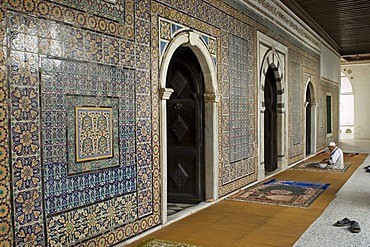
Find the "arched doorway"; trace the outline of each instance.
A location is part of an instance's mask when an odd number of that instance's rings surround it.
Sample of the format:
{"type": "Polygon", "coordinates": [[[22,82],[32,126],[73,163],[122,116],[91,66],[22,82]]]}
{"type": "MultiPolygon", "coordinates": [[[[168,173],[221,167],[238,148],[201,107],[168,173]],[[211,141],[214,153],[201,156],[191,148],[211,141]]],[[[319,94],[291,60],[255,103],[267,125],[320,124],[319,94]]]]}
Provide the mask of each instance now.
{"type": "Polygon", "coordinates": [[[349,78],[342,72],[341,75],[341,79],[340,102],[340,138],[343,139],[354,139],[354,96],[353,91],[352,84],[349,78]]]}
{"type": "Polygon", "coordinates": [[[167,103],[167,182],[168,202],[179,203],[197,203],[205,200],[204,172],[205,170],[204,159],[204,83],[203,74],[197,58],[190,48],[180,46],[175,52],[171,59],[167,73],[166,88],[172,88],[174,91],[167,103]]]}
{"type": "Polygon", "coordinates": [[[265,77],[264,100],[265,105],[264,120],[264,156],[265,172],[269,172],[274,171],[277,167],[277,89],[276,80],[273,69],[269,66],[265,77]]]}
{"type": "Polygon", "coordinates": [[[306,95],[306,101],[305,99],[306,105],[306,155],[310,154],[311,152],[311,126],[312,122],[311,115],[311,103],[312,105],[311,98],[311,94],[309,85],[307,86],[306,95]]]}
{"type": "Polygon", "coordinates": [[[306,156],[307,156],[316,152],[316,110],[317,106],[315,92],[312,82],[312,78],[309,74],[306,80],[305,97],[304,99],[305,105],[304,104],[305,110],[305,152],[306,156]]]}
{"type": "Polygon", "coordinates": [[[204,102],[204,157],[205,155],[204,166],[205,200],[215,200],[218,198],[219,186],[219,159],[218,136],[218,103],[220,99],[217,86],[217,68],[207,48],[200,35],[192,31],[185,31],[177,34],[167,46],[161,59],[160,72],[160,126],[160,156],[162,183],[161,204],[161,212],[163,225],[168,219],[168,185],[168,156],[169,152],[167,149],[169,124],[167,110],[167,104],[175,90],[171,87],[167,87],[167,74],[173,57],[178,48],[183,47],[187,47],[194,53],[201,68],[204,81],[204,92],[203,96],[204,102]]]}

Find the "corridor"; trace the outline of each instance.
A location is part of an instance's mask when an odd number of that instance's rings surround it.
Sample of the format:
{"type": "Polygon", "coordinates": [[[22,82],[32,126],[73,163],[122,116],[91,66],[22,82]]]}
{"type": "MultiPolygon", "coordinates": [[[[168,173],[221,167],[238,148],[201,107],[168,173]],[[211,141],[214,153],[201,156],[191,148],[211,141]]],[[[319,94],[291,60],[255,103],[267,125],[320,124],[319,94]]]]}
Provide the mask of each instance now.
{"type": "MultiPolygon", "coordinates": [[[[284,247],[288,246],[305,247],[317,246],[328,247],[339,245],[349,247],[370,246],[370,236],[367,231],[370,227],[370,217],[369,212],[370,204],[368,199],[370,195],[370,185],[367,181],[370,175],[362,167],[370,163],[369,155],[363,163],[356,167],[352,166],[344,173],[338,174],[332,173],[297,171],[293,169],[289,169],[265,179],[268,180],[272,178],[287,180],[318,182],[330,183],[330,187],[322,194],[307,208],[297,208],[245,202],[234,201],[222,199],[208,207],[174,223],[166,225],[161,229],[127,246],[136,246],[148,239],[152,238],[208,247],[218,247],[233,246],[237,247],[248,246],[279,246],[284,247]],[[362,229],[360,233],[351,233],[347,227],[335,227],[331,225],[345,217],[358,221],[362,229]]],[[[370,153],[370,140],[346,140],[338,145],[346,152],[370,153]]]]}

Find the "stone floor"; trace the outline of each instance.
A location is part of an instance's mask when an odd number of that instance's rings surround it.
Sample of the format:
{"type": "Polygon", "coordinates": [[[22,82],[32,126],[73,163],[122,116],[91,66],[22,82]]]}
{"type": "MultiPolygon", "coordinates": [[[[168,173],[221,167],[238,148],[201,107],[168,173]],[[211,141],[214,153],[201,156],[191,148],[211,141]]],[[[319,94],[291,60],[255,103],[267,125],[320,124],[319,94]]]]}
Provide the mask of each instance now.
{"type": "MultiPolygon", "coordinates": [[[[322,247],[343,246],[370,247],[370,234],[368,234],[370,227],[370,183],[366,183],[370,177],[370,173],[366,173],[363,167],[370,163],[370,158],[369,157],[357,168],[350,168],[351,173],[337,175],[323,172],[302,172],[291,169],[286,170],[273,176],[278,179],[300,181],[326,181],[332,184],[330,188],[325,192],[308,208],[281,207],[277,206],[228,200],[220,200],[212,203],[204,202],[198,205],[177,211],[168,217],[168,223],[163,226],[159,226],[149,231],[143,236],[138,236],[118,246],[136,246],[147,239],[154,238],[204,246],[216,247],[233,246],[231,247],[268,246],[284,247],[288,246],[303,247],[318,246],[322,247]],[[345,217],[358,221],[362,229],[360,233],[351,233],[347,227],[335,227],[331,225],[345,217]]],[[[345,140],[340,146],[344,152],[351,152],[370,153],[370,140],[345,140]]]]}
{"type": "Polygon", "coordinates": [[[167,215],[169,216],[175,214],[184,210],[191,207],[193,207],[197,204],[191,204],[175,203],[168,203],[167,206],[167,215]]]}
{"type": "MultiPolygon", "coordinates": [[[[358,168],[337,193],[336,197],[329,205],[319,218],[312,224],[295,244],[295,247],[317,246],[326,247],[336,246],[357,247],[366,247],[370,246],[370,173],[366,173],[363,166],[370,164],[370,156],[368,156],[363,165],[358,168]],[[352,233],[348,227],[338,227],[332,226],[333,223],[346,217],[359,222],[361,229],[361,233],[352,233]]],[[[370,141],[364,140],[344,140],[339,146],[346,152],[365,152],[370,153],[370,141]]]]}

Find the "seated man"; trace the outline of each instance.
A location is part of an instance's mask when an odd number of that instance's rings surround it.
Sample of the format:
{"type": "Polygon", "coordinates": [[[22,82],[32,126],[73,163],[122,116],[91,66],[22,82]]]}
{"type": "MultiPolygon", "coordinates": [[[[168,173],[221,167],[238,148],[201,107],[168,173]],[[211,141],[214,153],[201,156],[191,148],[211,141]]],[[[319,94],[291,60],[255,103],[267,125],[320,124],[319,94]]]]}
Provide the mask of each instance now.
{"type": "Polygon", "coordinates": [[[334,142],[330,142],[328,146],[329,149],[331,154],[330,155],[329,159],[327,159],[322,161],[328,164],[327,168],[330,169],[343,169],[344,167],[344,163],[343,152],[339,147],[338,148],[334,142]]]}

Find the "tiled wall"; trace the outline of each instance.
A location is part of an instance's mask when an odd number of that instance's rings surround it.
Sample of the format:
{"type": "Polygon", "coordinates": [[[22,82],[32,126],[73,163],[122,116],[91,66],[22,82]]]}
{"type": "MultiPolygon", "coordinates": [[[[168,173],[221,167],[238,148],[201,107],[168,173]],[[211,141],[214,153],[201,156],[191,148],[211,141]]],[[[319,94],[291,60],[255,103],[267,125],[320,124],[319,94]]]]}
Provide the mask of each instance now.
{"type": "MultiPolygon", "coordinates": [[[[258,91],[256,65],[256,34],[258,30],[268,34],[290,48],[288,54],[293,54],[288,70],[296,76],[289,82],[290,104],[302,104],[304,87],[294,87],[300,77],[301,65],[314,70],[318,70],[318,58],[308,54],[249,17],[218,0],[203,1],[199,0],[180,1],[166,0],[118,0],[114,1],[70,0],[9,0],[0,2],[0,238],[5,244],[20,246],[27,242],[32,246],[48,244],[52,246],[92,245],[109,246],[139,234],[161,223],[160,207],[161,179],[159,157],[159,68],[164,49],[179,30],[191,29],[200,34],[217,68],[217,82],[222,98],[219,104],[218,134],[219,142],[219,197],[257,180],[257,115],[258,91]],[[76,146],[88,149],[84,133],[97,139],[103,136],[112,142],[107,146],[108,160],[101,151],[98,161],[89,157],[83,163],[76,162],[76,146]],[[77,118],[76,107],[86,110],[91,115],[99,109],[104,109],[111,114],[106,124],[108,131],[103,132],[93,124],[84,126],[84,118],[77,118]]],[[[302,151],[302,126],[292,126],[299,116],[297,107],[297,115],[288,117],[289,129],[295,129],[290,137],[290,153],[298,154],[302,151]]]]}
{"type": "Polygon", "coordinates": [[[91,244],[110,245],[124,240],[160,223],[159,210],[159,178],[158,157],[158,139],[153,138],[158,132],[158,125],[154,126],[152,120],[158,117],[151,106],[150,58],[149,47],[150,1],[119,0],[115,1],[53,1],[25,0],[1,2],[1,62],[1,118],[1,136],[4,140],[0,145],[2,175],[1,184],[1,235],[7,244],[12,243],[12,228],[15,235],[14,242],[18,247],[27,242],[32,246],[48,244],[52,246],[87,245],[91,244]],[[76,163],[76,150],[80,147],[87,151],[90,147],[86,138],[98,141],[101,154],[76,163]],[[104,125],[99,127],[97,123],[86,124],[87,118],[80,118],[76,109],[81,109],[92,116],[99,110],[105,110],[109,117],[99,123],[104,125]],[[11,120],[9,133],[7,127],[7,119],[11,120]],[[10,214],[12,205],[14,209],[14,216],[10,214]],[[12,193],[10,187],[10,178],[13,184],[12,193]],[[10,100],[6,99],[9,90],[10,100]]]}

